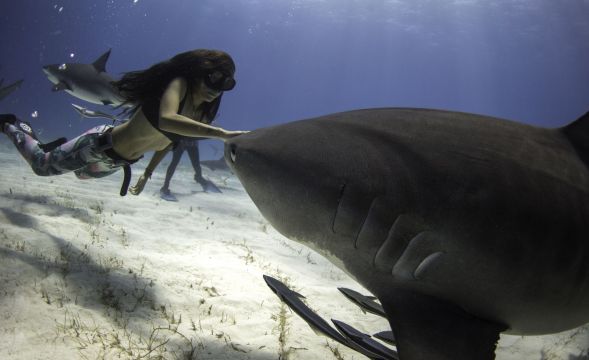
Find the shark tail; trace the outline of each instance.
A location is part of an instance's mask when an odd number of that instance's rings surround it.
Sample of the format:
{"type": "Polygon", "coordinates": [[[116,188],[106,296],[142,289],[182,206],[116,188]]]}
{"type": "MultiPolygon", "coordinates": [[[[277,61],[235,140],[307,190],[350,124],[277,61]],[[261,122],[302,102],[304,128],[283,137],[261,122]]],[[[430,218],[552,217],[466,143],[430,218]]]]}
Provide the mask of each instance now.
{"type": "Polygon", "coordinates": [[[589,167],[589,112],[587,112],[578,119],[568,125],[565,126],[559,129],[569,140],[575,149],[579,156],[585,163],[589,167]]]}

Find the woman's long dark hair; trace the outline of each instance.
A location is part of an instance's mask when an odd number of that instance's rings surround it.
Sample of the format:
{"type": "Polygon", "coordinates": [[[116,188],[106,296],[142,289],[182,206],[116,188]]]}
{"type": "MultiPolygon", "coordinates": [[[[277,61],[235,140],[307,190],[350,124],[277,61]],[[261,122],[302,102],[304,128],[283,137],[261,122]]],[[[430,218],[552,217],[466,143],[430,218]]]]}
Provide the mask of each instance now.
{"type": "MultiPolygon", "coordinates": [[[[140,106],[149,101],[159,101],[164,91],[173,79],[179,77],[184,78],[187,82],[187,89],[192,89],[197,79],[203,79],[205,75],[214,70],[219,70],[232,76],[235,71],[235,65],[231,57],[225,52],[219,50],[198,49],[178,54],[170,59],[153,65],[147,69],[125,73],[120,80],[113,82],[114,86],[125,100],[122,106],[129,105],[133,106],[128,112],[134,113],[140,106]]],[[[222,94],[211,102],[202,104],[202,120],[209,122],[213,121],[218,111],[222,96],[222,94]]]]}

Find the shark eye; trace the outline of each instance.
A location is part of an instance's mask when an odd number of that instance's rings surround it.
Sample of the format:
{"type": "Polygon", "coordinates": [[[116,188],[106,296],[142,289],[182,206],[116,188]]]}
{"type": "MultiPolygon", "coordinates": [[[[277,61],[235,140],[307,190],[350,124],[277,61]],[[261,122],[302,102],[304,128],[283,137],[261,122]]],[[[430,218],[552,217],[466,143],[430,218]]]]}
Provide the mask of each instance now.
{"type": "Polygon", "coordinates": [[[236,160],[236,155],[237,149],[235,145],[233,144],[231,144],[230,147],[230,154],[231,160],[234,164],[236,160]]]}

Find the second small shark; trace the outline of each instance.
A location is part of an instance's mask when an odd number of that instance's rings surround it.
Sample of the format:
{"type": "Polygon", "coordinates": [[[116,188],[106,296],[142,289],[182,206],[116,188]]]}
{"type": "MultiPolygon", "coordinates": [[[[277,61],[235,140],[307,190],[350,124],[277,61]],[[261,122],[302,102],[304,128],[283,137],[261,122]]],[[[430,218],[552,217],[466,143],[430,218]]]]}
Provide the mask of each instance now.
{"type": "Polygon", "coordinates": [[[113,123],[116,122],[124,122],[127,120],[122,120],[113,115],[98,111],[91,110],[75,104],[71,104],[77,112],[83,117],[88,118],[105,118],[113,121],[113,123]]]}
{"type": "Polygon", "coordinates": [[[124,100],[110,82],[115,81],[106,71],[106,64],[110,55],[111,50],[108,50],[95,61],[91,64],[75,63],[68,63],[48,65],[43,67],[43,71],[54,85],[51,91],[64,91],[77,98],[96,104],[118,106],[122,104],[124,100]]]}

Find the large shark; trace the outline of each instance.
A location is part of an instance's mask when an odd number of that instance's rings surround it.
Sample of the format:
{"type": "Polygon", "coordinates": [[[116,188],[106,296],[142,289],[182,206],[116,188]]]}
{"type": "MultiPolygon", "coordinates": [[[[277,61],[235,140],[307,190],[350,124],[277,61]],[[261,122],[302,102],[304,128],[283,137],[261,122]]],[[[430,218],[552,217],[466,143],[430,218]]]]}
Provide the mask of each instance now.
{"type": "Polygon", "coordinates": [[[455,112],[421,109],[388,108],[346,112],[259,129],[229,140],[225,145],[226,160],[264,217],[282,234],[316,250],[348,273],[380,300],[392,328],[401,360],[492,359],[500,332],[525,335],[554,333],[589,323],[589,113],[564,128],[548,129],[485,116],[455,112]]]}
{"type": "Polygon", "coordinates": [[[92,64],[72,63],[57,64],[44,66],[43,71],[54,85],[51,91],[59,91],[63,90],[75,97],[96,104],[116,106],[121,105],[124,100],[110,82],[114,80],[110,75],[106,73],[106,64],[110,54],[111,50],[109,50],[102,55],[92,64]]]}
{"type": "Polygon", "coordinates": [[[11,84],[4,87],[2,87],[3,82],[3,78],[0,81],[0,100],[4,99],[7,96],[11,93],[19,88],[23,82],[23,80],[19,80],[11,84]]]}

